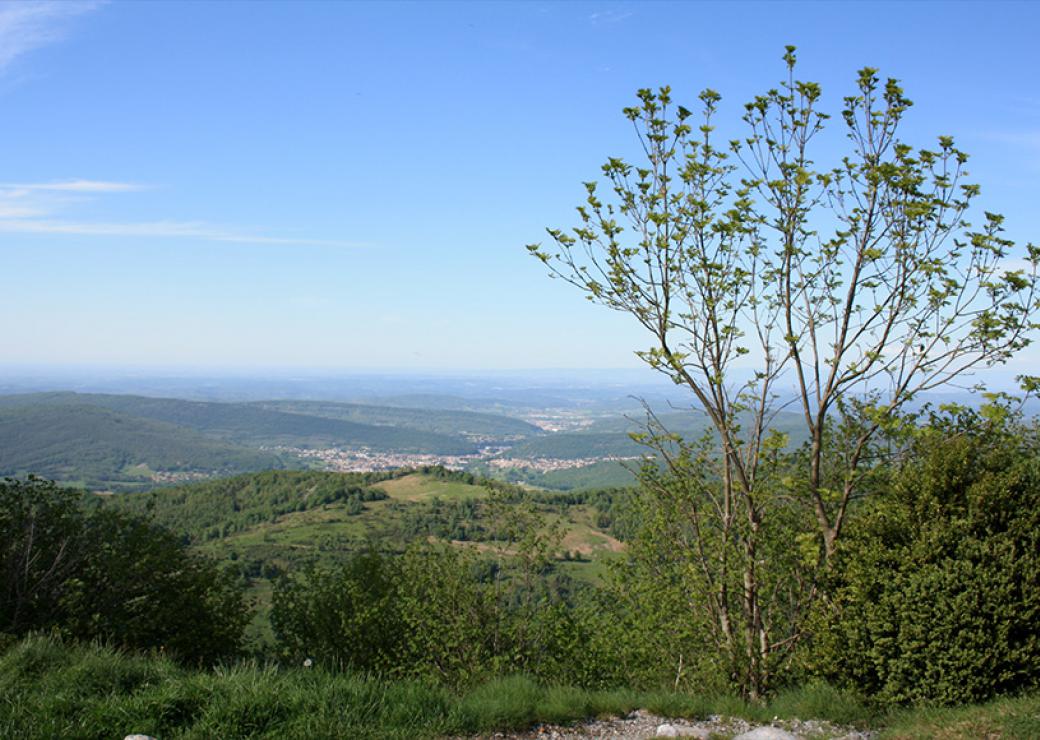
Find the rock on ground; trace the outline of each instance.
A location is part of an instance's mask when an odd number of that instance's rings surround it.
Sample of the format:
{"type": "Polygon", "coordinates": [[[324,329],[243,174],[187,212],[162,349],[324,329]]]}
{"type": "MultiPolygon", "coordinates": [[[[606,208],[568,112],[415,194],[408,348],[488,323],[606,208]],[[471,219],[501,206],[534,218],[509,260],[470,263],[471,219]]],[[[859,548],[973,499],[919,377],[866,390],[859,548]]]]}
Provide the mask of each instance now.
{"type": "Polygon", "coordinates": [[[798,736],[783,729],[771,726],[762,726],[736,736],[733,740],[799,740],[798,736]]]}
{"type": "Polygon", "coordinates": [[[634,740],[651,740],[658,737],[695,738],[699,740],[708,740],[712,738],[731,738],[741,740],[874,740],[878,733],[837,726],[827,722],[793,720],[775,723],[771,726],[756,726],[742,719],[715,716],[702,720],[668,719],[640,710],[623,717],[586,721],[565,725],[542,724],[521,732],[503,732],[472,737],[467,740],[634,740]]]}

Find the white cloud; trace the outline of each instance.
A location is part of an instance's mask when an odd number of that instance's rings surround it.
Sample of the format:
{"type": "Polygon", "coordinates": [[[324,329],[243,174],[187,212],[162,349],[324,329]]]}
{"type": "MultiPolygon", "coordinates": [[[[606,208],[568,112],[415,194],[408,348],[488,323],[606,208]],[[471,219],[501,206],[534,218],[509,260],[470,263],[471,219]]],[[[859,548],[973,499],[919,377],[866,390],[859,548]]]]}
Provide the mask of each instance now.
{"type": "Polygon", "coordinates": [[[20,55],[65,38],[70,20],[95,9],[104,3],[91,0],[78,1],[74,0],[52,1],[6,2],[0,4],[0,72],[20,55]]]}
{"type": "Polygon", "coordinates": [[[365,247],[365,243],[266,235],[259,230],[221,226],[204,222],[167,220],[102,222],[62,219],[62,213],[71,204],[79,205],[107,195],[147,190],[148,185],[98,180],[77,179],[42,183],[0,183],[0,233],[85,236],[156,238],[264,245],[288,245],[342,247],[365,247]]]}
{"type": "Polygon", "coordinates": [[[45,219],[4,218],[0,215],[0,232],[8,233],[157,238],[172,238],[231,243],[248,243],[264,245],[290,245],[344,247],[362,247],[367,245],[363,243],[301,238],[269,236],[242,230],[229,229],[201,222],[157,221],[151,222],[75,222],[45,219]]]}
{"type": "Polygon", "coordinates": [[[618,8],[594,12],[588,16],[589,21],[594,25],[603,24],[619,23],[633,16],[635,12],[622,8],[618,8]]]}
{"type": "Polygon", "coordinates": [[[1025,155],[1032,167],[1040,166],[1040,129],[1032,130],[1006,131],[991,131],[981,133],[982,138],[1013,147],[1019,155],[1025,155]]]}
{"type": "Polygon", "coordinates": [[[85,180],[82,179],[48,183],[18,184],[0,184],[0,190],[7,189],[14,191],[33,191],[87,193],[127,192],[143,190],[146,186],[130,183],[85,180]]]}
{"type": "Polygon", "coordinates": [[[9,201],[0,194],[0,220],[7,219],[15,219],[30,218],[45,215],[45,210],[32,205],[9,201]]]}

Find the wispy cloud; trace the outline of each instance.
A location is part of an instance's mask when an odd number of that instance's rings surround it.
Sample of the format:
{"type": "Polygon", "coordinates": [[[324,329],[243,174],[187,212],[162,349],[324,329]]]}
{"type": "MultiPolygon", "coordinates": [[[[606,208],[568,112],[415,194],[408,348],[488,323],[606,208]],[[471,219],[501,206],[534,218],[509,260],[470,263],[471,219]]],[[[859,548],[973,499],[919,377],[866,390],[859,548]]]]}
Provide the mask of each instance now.
{"type": "Polygon", "coordinates": [[[132,183],[125,183],[102,181],[84,180],[83,179],[45,183],[18,184],[14,183],[0,183],[0,190],[19,191],[89,193],[127,192],[143,190],[148,186],[132,183]]]}
{"type": "Polygon", "coordinates": [[[0,72],[19,56],[38,48],[59,41],[65,37],[72,19],[97,8],[105,3],[92,0],[30,1],[0,3],[0,72]]]}
{"type": "Polygon", "coordinates": [[[263,245],[287,245],[341,247],[365,247],[366,243],[270,235],[261,230],[219,225],[198,221],[159,220],[145,221],[86,221],[63,218],[62,214],[70,204],[78,204],[106,195],[147,190],[148,186],[135,183],[80,179],[42,183],[0,183],[0,233],[171,239],[263,245]]]}
{"type": "Polygon", "coordinates": [[[623,8],[614,8],[591,13],[588,17],[589,21],[595,25],[602,24],[619,23],[633,16],[634,11],[623,8]]]}
{"type": "Polygon", "coordinates": [[[100,222],[80,222],[40,219],[0,218],[0,232],[11,233],[125,237],[170,238],[235,243],[247,243],[265,245],[289,245],[347,247],[367,246],[363,243],[301,238],[270,236],[258,233],[228,229],[201,222],[168,221],[112,223],[100,222]]]}
{"type": "Polygon", "coordinates": [[[994,131],[982,132],[981,137],[985,139],[1014,147],[1019,157],[1024,157],[1029,167],[1036,169],[1040,167],[1040,129],[1034,130],[1004,131],[994,131]]]}

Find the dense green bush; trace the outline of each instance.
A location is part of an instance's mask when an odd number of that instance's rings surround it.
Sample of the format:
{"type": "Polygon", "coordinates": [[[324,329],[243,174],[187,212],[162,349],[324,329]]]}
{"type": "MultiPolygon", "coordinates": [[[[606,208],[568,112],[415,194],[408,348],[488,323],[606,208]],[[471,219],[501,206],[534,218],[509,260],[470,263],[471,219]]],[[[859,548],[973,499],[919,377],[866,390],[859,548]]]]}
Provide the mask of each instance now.
{"type": "Polygon", "coordinates": [[[309,568],[280,579],[275,589],[271,619],[283,658],[296,665],[308,659],[327,668],[365,670],[391,676],[424,678],[454,685],[521,672],[551,683],[563,683],[589,688],[706,686],[682,605],[647,581],[619,579],[612,587],[596,588],[570,583],[557,575],[525,573],[524,563],[491,561],[460,550],[419,545],[396,557],[363,551],[338,568],[309,568]]]}
{"type": "Polygon", "coordinates": [[[869,504],[848,531],[829,588],[831,595],[819,620],[812,659],[815,669],[834,680],[853,685],[883,701],[900,703],[929,702],[948,704],[979,701],[992,696],[1036,686],[1040,676],[1040,444],[1036,427],[1025,427],[999,407],[991,405],[980,414],[963,410],[932,421],[922,430],[896,477],[892,489],[869,504]]]}
{"type": "Polygon", "coordinates": [[[476,560],[453,549],[412,548],[399,557],[389,557],[370,550],[355,555],[337,569],[310,568],[279,581],[274,594],[271,622],[285,656],[294,662],[310,659],[326,667],[374,671],[387,675],[426,677],[453,683],[494,669],[507,632],[493,592],[476,578],[476,560]]]}
{"type": "Polygon", "coordinates": [[[121,647],[162,650],[189,662],[211,662],[236,653],[248,615],[241,586],[212,562],[189,553],[178,537],[141,519],[102,508],[86,506],[80,494],[39,479],[9,480],[0,483],[0,631],[20,636],[32,630],[53,629],[77,639],[101,639],[121,647]]]}
{"type": "Polygon", "coordinates": [[[293,662],[311,660],[327,668],[348,668],[371,671],[387,670],[396,661],[402,628],[394,603],[394,588],[389,561],[375,552],[365,551],[354,556],[338,569],[308,567],[291,576],[283,576],[276,585],[271,616],[272,627],[279,638],[283,654],[293,662]]]}

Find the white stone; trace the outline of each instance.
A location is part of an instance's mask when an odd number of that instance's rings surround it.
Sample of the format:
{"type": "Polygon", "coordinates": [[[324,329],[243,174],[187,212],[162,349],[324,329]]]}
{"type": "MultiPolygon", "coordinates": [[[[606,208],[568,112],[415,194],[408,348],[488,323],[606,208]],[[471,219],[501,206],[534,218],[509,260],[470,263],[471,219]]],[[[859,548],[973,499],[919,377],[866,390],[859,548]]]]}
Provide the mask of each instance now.
{"type": "Polygon", "coordinates": [[[155,740],[157,739],[147,735],[141,734],[133,734],[125,736],[124,740],[155,740]]]}
{"type": "Polygon", "coordinates": [[[781,728],[762,726],[736,736],[733,740],[799,740],[798,736],[781,728]]]}
{"type": "Polygon", "coordinates": [[[670,724],[663,724],[657,727],[656,734],[657,737],[679,737],[679,730],[674,726],[670,724]]]}

